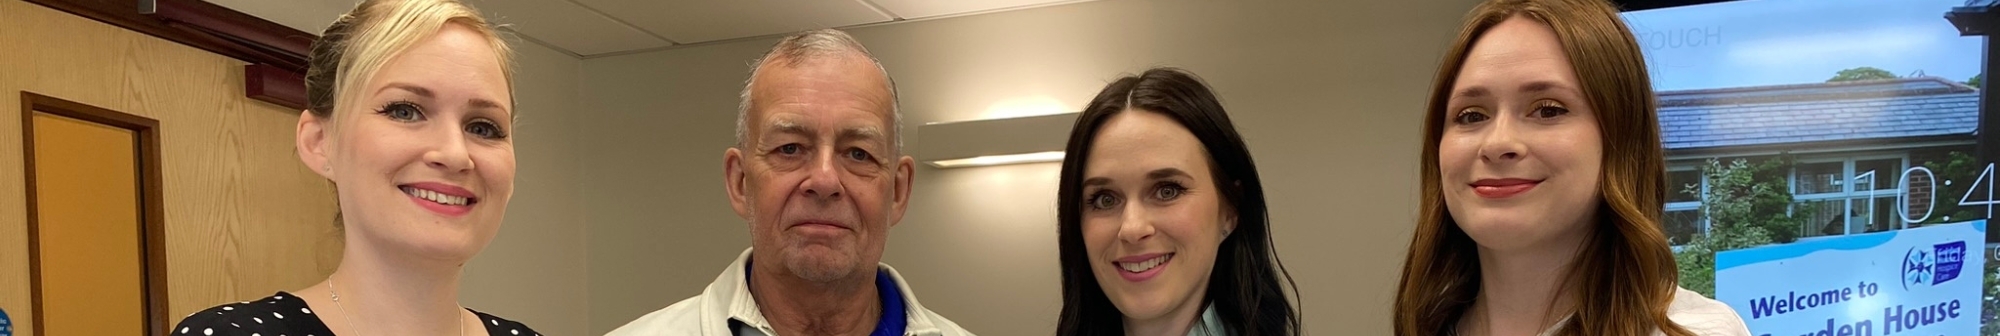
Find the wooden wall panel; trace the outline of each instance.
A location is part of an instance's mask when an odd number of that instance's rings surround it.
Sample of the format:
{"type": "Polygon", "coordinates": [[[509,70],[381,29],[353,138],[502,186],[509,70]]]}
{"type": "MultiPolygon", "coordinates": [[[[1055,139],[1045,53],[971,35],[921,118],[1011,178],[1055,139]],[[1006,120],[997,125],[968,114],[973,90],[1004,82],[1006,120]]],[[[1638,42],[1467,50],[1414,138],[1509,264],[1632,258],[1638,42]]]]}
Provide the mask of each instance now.
{"type": "Polygon", "coordinates": [[[17,322],[17,334],[30,334],[27,272],[19,91],[28,91],[160,120],[168,249],[169,310],[177,317],[220,303],[247,300],[314,284],[332,270],[339,246],[331,221],[334,205],[331,186],[299,163],[291,145],[298,112],[243,97],[243,62],[17,0],[0,0],[0,79],[0,304],[17,322]]]}

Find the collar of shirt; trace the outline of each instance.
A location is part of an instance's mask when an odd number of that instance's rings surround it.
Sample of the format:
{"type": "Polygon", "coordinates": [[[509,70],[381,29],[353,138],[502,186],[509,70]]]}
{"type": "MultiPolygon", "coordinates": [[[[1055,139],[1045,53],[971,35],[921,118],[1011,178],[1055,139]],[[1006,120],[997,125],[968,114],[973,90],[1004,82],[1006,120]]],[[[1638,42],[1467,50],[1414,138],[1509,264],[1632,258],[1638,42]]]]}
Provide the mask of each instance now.
{"type": "MultiPolygon", "coordinates": [[[[712,303],[723,303],[723,307],[710,306],[711,311],[727,312],[727,319],[741,324],[733,328],[741,335],[743,331],[753,330],[765,335],[776,335],[775,330],[763,315],[749,289],[749,276],[752,250],[746,249],[721,277],[708,290],[726,294],[727,299],[712,303]]],[[[895,269],[884,263],[878,263],[877,289],[887,286],[894,290],[883,290],[883,299],[890,299],[887,295],[893,295],[903,312],[903,331],[894,335],[940,335],[945,332],[927,311],[917,301],[907,283],[895,269]]],[[[888,311],[889,307],[884,305],[885,316],[891,316],[888,311]]]]}

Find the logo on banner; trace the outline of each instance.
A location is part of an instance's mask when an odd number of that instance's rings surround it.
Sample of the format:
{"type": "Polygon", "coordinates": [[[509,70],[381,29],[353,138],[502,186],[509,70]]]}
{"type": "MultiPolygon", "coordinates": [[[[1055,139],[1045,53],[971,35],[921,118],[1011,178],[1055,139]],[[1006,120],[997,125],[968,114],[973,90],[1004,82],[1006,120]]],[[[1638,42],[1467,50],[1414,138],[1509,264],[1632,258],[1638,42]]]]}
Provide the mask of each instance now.
{"type": "Polygon", "coordinates": [[[1906,253],[1902,267],[1902,283],[1904,288],[1935,286],[1958,278],[1962,271],[1966,249],[1965,241],[1957,241],[1943,244],[1937,244],[1927,247],[1918,246],[1910,248],[1906,253]]]}

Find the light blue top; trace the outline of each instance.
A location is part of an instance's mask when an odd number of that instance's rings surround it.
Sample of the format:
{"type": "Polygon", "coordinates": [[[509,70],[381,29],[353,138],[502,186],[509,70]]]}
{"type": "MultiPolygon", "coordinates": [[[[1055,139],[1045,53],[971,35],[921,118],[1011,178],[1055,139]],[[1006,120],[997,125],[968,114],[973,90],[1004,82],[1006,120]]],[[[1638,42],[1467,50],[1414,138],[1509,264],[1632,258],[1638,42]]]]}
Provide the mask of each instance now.
{"type": "Polygon", "coordinates": [[[1202,314],[1198,325],[1190,329],[1188,336],[1229,336],[1228,332],[1221,322],[1213,306],[1208,306],[1202,314]]]}

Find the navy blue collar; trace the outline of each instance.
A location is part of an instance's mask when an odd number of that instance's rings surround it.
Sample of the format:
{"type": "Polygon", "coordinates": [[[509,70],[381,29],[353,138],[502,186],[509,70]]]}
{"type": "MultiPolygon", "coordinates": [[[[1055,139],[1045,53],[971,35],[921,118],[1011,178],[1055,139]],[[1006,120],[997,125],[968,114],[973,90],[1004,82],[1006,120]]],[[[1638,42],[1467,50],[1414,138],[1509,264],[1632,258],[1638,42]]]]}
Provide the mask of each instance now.
{"type": "MultiPolygon", "coordinates": [[[[887,271],[878,269],[875,285],[878,291],[878,297],[881,301],[882,314],[870,336],[901,336],[905,334],[907,325],[907,311],[903,295],[894,279],[887,271]]],[[[751,262],[746,262],[745,271],[746,284],[748,284],[751,266],[751,262]]]]}
{"type": "Polygon", "coordinates": [[[875,285],[882,304],[882,310],[881,317],[870,336],[901,336],[905,334],[907,321],[907,315],[904,297],[895,281],[886,271],[878,269],[875,285]]]}

